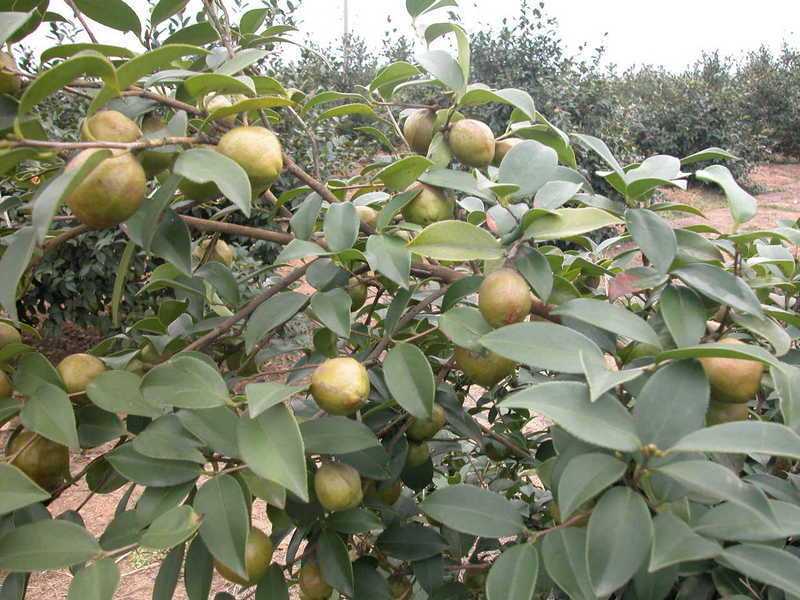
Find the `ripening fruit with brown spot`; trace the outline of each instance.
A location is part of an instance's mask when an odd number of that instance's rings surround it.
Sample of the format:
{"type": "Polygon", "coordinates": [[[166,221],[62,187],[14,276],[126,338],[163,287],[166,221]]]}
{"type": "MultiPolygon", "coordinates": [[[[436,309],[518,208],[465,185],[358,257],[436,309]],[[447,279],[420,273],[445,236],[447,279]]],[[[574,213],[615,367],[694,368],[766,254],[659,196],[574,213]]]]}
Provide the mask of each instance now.
{"type": "Polygon", "coordinates": [[[495,152],[493,161],[496,166],[499,166],[502,161],[505,157],[515,146],[524,141],[523,139],[517,138],[507,138],[505,139],[496,141],[495,146],[495,152]]]}
{"type": "Polygon", "coordinates": [[[434,128],[436,116],[434,112],[426,109],[420,109],[414,111],[409,115],[404,124],[403,131],[404,137],[413,151],[424,156],[427,154],[434,135],[434,128]]]}
{"type": "Polygon", "coordinates": [[[370,227],[375,228],[377,223],[378,213],[373,207],[360,205],[355,207],[357,215],[361,223],[370,227]]]}
{"type": "Polygon", "coordinates": [[[312,560],[307,560],[303,562],[299,572],[298,582],[304,598],[307,600],[327,600],[333,591],[332,587],[324,580],[318,563],[312,560]]]}
{"type": "Polygon", "coordinates": [[[216,148],[219,152],[238,163],[244,170],[255,187],[265,188],[272,184],[279,176],[283,168],[282,148],[280,142],[275,134],[264,127],[250,126],[235,127],[223,135],[216,148]]]}
{"type": "Polygon", "coordinates": [[[484,168],[491,164],[495,154],[495,140],[493,132],[485,123],[472,119],[463,119],[451,125],[447,138],[448,145],[452,153],[458,161],[467,166],[478,168],[484,168]]]}
{"type": "Polygon", "coordinates": [[[85,392],[86,388],[92,381],[106,370],[104,363],[99,359],[91,355],[83,353],[78,353],[66,357],[57,365],[57,369],[66,387],[68,393],[72,394],[85,392]]]}
{"type": "Polygon", "coordinates": [[[8,376],[4,371],[0,370],[0,399],[7,398],[11,396],[13,392],[13,388],[10,380],[8,376]]]}
{"type": "Polygon", "coordinates": [[[363,494],[361,478],[357,470],[350,466],[343,463],[326,462],[316,472],[314,478],[314,488],[318,500],[325,510],[331,512],[346,510],[358,506],[363,501],[363,494]]]}
{"type": "Polygon", "coordinates": [[[411,468],[420,466],[426,462],[430,457],[430,452],[428,444],[425,442],[413,443],[415,442],[409,442],[408,447],[408,452],[406,460],[406,465],[411,468]]]}
{"type": "Polygon", "coordinates": [[[69,451],[67,447],[40,436],[30,431],[22,431],[13,437],[6,451],[6,457],[16,456],[10,463],[22,471],[32,480],[45,490],[52,491],[59,487],[69,476],[69,451]]]}
{"type": "Polygon", "coordinates": [[[20,93],[22,85],[22,81],[18,71],[16,62],[12,55],[6,52],[0,51],[0,94],[6,94],[16,96],[20,93]],[[8,72],[9,71],[14,71],[14,73],[8,72]]]}
{"type": "MultiPolygon", "coordinates": [[[[704,357],[699,359],[704,369],[709,381],[711,389],[711,399],[717,402],[736,403],[744,403],[754,398],[760,387],[764,367],[762,363],[757,361],[742,359],[715,357],[704,357]]],[[[724,338],[719,343],[733,345],[747,345],[740,340],[733,338],[724,338]]]]}
{"type": "Polygon", "coordinates": [[[269,537],[259,529],[251,526],[246,545],[245,562],[247,577],[246,579],[233,570],[214,558],[214,565],[216,570],[224,579],[242,586],[249,587],[256,584],[262,579],[269,567],[273,553],[273,545],[269,537]]]}
{"type": "Polygon", "coordinates": [[[432,438],[444,427],[446,420],[444,409],[439,404],[434,404],[432,410],[432,414],[430,419],[421,419],[414,417],[411,418],[411,423],[406,432],[407,437],[413,441],[421,442],[432,438]]]}
{"type": "Polygon", "coordinates": [[[706,415],[706,424],[710,426],[731,422],[744,421],[748,419],[749,409],[747,402],[740,403],[718,402],[712,400],[709,405],[706,415]]]}
{"type": "Polygon", "coordinates": [[[139,140],[142,136],[142,131],[136,123],[121,112],[114,110],[103,110],[83,120],[81,127],[81,139],[88,142],[99,141],[104,141],[122,143],[129,143],[139,140]]]}
{"type": "Polygon", "coordinates": [[[0,322],[0,349],[12,343],[17,343],[21,342],[21,335],[17,329],[11,325],[5,322],[0,322]]]}
{"type": "MultiPolygon", "coordinates": [[[[233,264],[235,256],[234,250],[225,241],[218,239],[214,245],[207,262],[219,262],[229,267],[233,264]]],[[[197,260],[202,260],[208,249],[211,239],[204,239],[198,244],[193,253],[197,260]]]]}
{"type": "Polygon", "coordinates": [[[349,277],[347,288],[346,290],[352,301],[351,307],[351,311],[355,311],[361,308],[365,304],[368,293],[368,286],[357,277],[349,277]]]}
{"type": "Polygon", "coordinates": [[[361,363],[351,357],[340,357],[327,360],[317,367],[312,375],[310,390],[312,396],[320,408],[333,415],[351,415],[362,406],[369,396],[370,384],[367,371],[361,363]]]}
{"type": "Polygon", "coordinates": [[[443,190],[426,184],[418,183],[413,189],[420,188],[421,192],[402,209],[403,218],[407,221],[424,227],[433,223],[454,218],[454,202],[443,190]]]}
{"type": "Polygon", "coordinates": [[[504,268],[493,272],[486,276],[479,289],[479,310],[489,324],[496,328],[522,321],[529,315],[533,304],[533,296],[526,280],[514,269],[504,268]]]}
{"type": "MultiPolygon", "coordinates": [[[[66,198],[66,202],[77,219],[83,224],[96,229],[110,228],[122,223],[135,213],[144,201],[146,190],[146,175],[140,163],[128,152],[121,150],[112,150],[112,156],[100,162],[66,198]]],[[[67,165],[64,171],[73,171],[79,169],[98,149],[87,149],[75,156],[67,165]]]]}
{"type": "Polygon", "coordinates": [[[480,352],[474,352],[462,347],[456,347],[454,353],[456,366],[465,374],[470,381],[485,388],[491,388],[505,378],[514,373],[517,363],[490,351],[480,352]]]}

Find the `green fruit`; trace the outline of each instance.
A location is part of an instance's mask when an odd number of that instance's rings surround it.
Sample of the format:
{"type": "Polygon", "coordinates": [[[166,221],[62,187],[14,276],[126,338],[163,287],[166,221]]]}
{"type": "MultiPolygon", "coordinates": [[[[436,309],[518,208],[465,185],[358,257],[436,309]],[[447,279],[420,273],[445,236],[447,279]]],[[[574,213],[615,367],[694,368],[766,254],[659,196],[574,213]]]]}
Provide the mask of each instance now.
{"type": "MultiPolygon", "coordinates": [[[[67,197],[66,201],[75,216],[81,223],[96,229],[110,228],[122,223],[135,213],[144,201],[146,190],[146,175],[141,165],[130,153],[120,150],[112,150],[113,156],[102,161],[88,175],[67,197]]],[[[75,171],[86,162],[98,149],[88,149],[81,152],[68,163],[65,171],[75,171]]]]}
{"type": "Polygon", "coordinates": [[[430,419],[419,419],[412,416],[411,423],[406,432],[407,437],[413,441],[420,442],[430,439],[444,427],[446,420],[444,409],[439,404],[433,404],[432,415],[430,419]]]}
{"type": "Polygon", "coordinates": [[[0,94],[6,94],[16,96],[20,93],[22,85],[22,81],[17,68],[16,62],[12,55],[6,52],[0,51],[0,94]],[[16,73],[11,73],[7,71],[13,71],[16,73]]]}
{"type": "MultiPolygon", "coordinates": [[[[139,160],[143,167],[148,178],[148,180],[171,168],[176,156],[176,152],[162,148],[155,148],[142,151],[138,156],[139,160]]],[[[165,121],[159,117],[151,113],[146,116],[143,120],[141,128],[146,137],[157,138],[169,136],[169,133],[166,129],[167,125],[165,121]]]]}
{"type": "MultiPolygon", "coordinates": [[[[709,380],[711,388],[711,399],[716,402],[735,403],[745,403],[754,398],[760,387],[764,367],[762,363],[757,361],[742,359],[715,357],[704,357],[699,359],[709,380]]],[[[731,345],[747,345],[740,340],[733,338],[724,338],[719,343],[731,345]]]]}
{"type": "Polygon", "coordinates": [[[279,176],[283,168],[282,148],[277,136],[266,128],[251,126],[242,126],[233,129],[223,135],[218,144],[217,151],[237,162],[245,171],[253,184],[257,187],[265,188],[272,184],[279,176]]]}
{"type": "Polygon", "coordinates": [[[81,127],[81,139],[88,142],[101,141],[128,143],[139,140],[142,136],[142,132],[135,122],[120,112],[113,110],[103,110],[83,120],[81,127]]]}
{"type": "Polygon", "coordinates": [[[6,457],[17,456],[10,462],[22,471],[39,486],[48,491],[52,491],[59,487],[69,476],[69,451],[67,447],[49,440],[30,431],[22,431],[13,437],[6,451],[6,457]]]}
{"type": "Polygon", "coordinates": [[[403,484],[399,479],[394,481],[387,481],[375,482],[373,486],[368,487],[368,496],[376,499],[389,506],[395,504],[402,494],[403,484]]]}
{"type": "Polygon", "coordinates": [[[11,397],[13,392],[13,388],[11,382],[6,373],[0,370],[0,398],[6,398],[11,397]]]}
{"type": "Polygon", "coordinates": [[[749,410],[747,402],[740,403],[718,402],[712,400],[709,404],[708,410],[706,414],[706,424],[710,426],[726,423],[740,421],[744,421],[748,419],[749,410]]]}
{"type": "Polygon", "coordinates": [[[423,442],[417,443],[409,442],[406,462],[406,466],[412,468],[417,467],[425,463],[430,457],[430,451],[427,443],[423,442]]]}
{"type": "Polygon", "coordinates": [[[352,467],[343,463],[326,462],[318,469],[314,477],[314,488],[318,500],[326,511],[333,512],[351,509],[361,504],[363,497],[362,484],[359,472],[352,467]]]}
{"type": "MultiPolygon", "coordinates": [[[[219,262],[230,268],[233,263],[235,258],[235,252],[225,241],[218,239],[214,245],[207,262],[219,262]]],[[[199,261],[205,256],[211,240],[205,239],[198,244],[193,253],[194,257],[199,261]]]]}
{"type": "Polygon", "coordinates": [[[273,545],[269,537],[257,528],[251,526],[246,545],[245,563],[247,576],[246,579],[216,559],[214,559],[214,566],[220,576],[229,581],[245,587],[252,586],[262,579],[269,567],[273,553],[273,545]]]}
{"type": "Polygon", "coordinates": [[[471,119],[463,119],[451,125],[447,137],[447,141],[452,153],[459,162],[469,167],[484,168],[491,164],[495,153],[495,139],[491,129],[485,123],[471,119]]]}
{"type": "Polygon", "coordinates": [[[328,413],[334,415],[350,415],[357,411],[367,400],[370,390],[370,384],[367,371],[362,364],[352,358],[346,357],[340,357],[327,360],[317,367],[312,375],[310,391],[317,404],[328,413]]]}
{"type": "Polygon", "coordinates": [[[388,580],[391,598],[398,600],[409,600],[412,596],[413,587],[408,579],[402,575],[395,574],[389,577],[388,580]]]}
{"type": "Polygon", "coordinates": [[[502,161],[511,149],[525,140],[518,138],[506,138],[506,139],[495,141],[495,150],[493,162],[498,167],[502,161]]]}
{"type": "Polygon", "coordinates": [[[377,223],[378,213],[376,210],[369,206],[362,206],[360,205],[355,207],[358,217],[361,223],[370,227],[375,228],[377,223]]]}
{"type": "Polygon", "coordinates": [[[406,120],[404,124],[403,131],[404,137],[411,148],[416,154],[427,155],[431,143],[434,135],[434,128],[436,116],[434,112],[426,109],[420,109],[412,112],[406,120]]]}
{"type": "Polygon", "coordinates": [[[361,308],[365,304],[368,293],[368,286],[356,277],[351,277],[348,281],[348,285],[346,290],[352,301],[351,307],[351,311],[355,311],[361,308]]]}
{"type": "Polygon", "coordinates": [[[662,350],[655,345],[641,342],[634,342],[626,348],[625,362],[631,362],[635,360],[654,356],[662,350]]]}
{"type": "Polygon", "coordinates": [[[424,227],[433,223],[444,220],[452,219],[454,215],[454,203],[442,189],[419,183],[412,189],[421,188],[420,193],[402,209],[403,218],[407,221],[424,227]]]}
{"type": "Polygon", "coordinates": [[[479,310],[489,324],[496,328],[522,321],[529,315],[533,304],[533,296],[526,280],[517,272],[508,268],[503,268],[486,276],[479,290],[479,310]]]}
{"type": "Polygon", "coordinates": [[[21,342],[21,334],[15,327],[5,322],[0,322],[0,349],[12,343],[17,343],[21,342]]]}
{"type": "Polygon", "coordinates": [[[66,387],[68,393],[72,394],[85,392],[86,388],[92,381],[106,370],[104,363],[94,356],[87,354],[80,353],[71,355],[66,357],[58,364],[57,369],[66,387]]]}
{"type": "Polygon", "coordinates": [[[472,382],[486,388],[490,388],[514,372],[517,366],[515,362],[500,356],[490,351],[486,351],[482,353],[474,352],[461,347],[456,347],[454,353],[456,365],[472,382]]]}
{"type": "Polygon", "coordinates": [[[324,580],[319,565],[313,561],[308,560],[303,563],[299,572],[298,582],[301,590],[307,600],[327,600],[333,591],[332,587],[324,580]]]}

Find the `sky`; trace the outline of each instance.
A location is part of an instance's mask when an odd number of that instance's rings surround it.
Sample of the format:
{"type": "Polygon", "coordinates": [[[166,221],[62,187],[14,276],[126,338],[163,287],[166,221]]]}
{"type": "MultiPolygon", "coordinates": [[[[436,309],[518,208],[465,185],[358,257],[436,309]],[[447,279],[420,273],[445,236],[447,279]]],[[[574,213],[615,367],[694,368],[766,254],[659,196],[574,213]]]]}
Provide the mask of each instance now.
{"type": "MultiPolygon", "coordinates": [[[[702,51],[719,49],[726,55],[734,55],[766,44],[776,49],[784,40],[800,47],[800,2],[795,0],[627,0],[545,0],[545,13],[557,18],[562,37],[571,49],[588,42],[590,49],[602,43],[607,47],[606,61],[623,67],[645,64],[661,65],[676,71],[693,62],[702,51]]],[[[391,26],[410,33],[411,21],[405,10],[405,0],[349,0],[350,29],[357,32],[378,48],[385,32],[391,26]]],[[[344,0],[303,0],[300,15],[302,32],[323,44],[338,41],[344,29],[343,14],[344,0]]],[[[468,30],[499,26],[504,18],[512,18],[520,12],[520,0],[460,0],[463,22],[468,30]]],[[[123,44],[120,33],[94,26],[102,43],[123,44]]],[[[144,21],[147,10],[145,0],[127,0],[144,21]]],[[[71,15],[63,0],[52,0],[50,7],[66,16],[71,15]]],[[[43,34],[36,34],[33,46],[39,51],[50,45],[43,34]]],[[[247,7],[258,7],[261,2],[253,1],[247,7]]],[[[431,16],[421,20],[441,20],[431,16]]]]}

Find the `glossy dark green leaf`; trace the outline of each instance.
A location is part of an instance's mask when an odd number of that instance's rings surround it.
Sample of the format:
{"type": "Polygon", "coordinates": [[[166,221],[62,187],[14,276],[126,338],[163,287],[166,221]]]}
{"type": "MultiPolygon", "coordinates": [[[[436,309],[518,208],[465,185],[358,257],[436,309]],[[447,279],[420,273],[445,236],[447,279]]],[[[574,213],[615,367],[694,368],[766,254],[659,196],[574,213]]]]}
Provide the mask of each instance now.
{"type": "Polygon", "coordinates": [[[229,457],[238,457],[239,453],[236,441],[236,429],[238,425],[238,419],[233,410],[226,406],[217,408],[198,410],[182,410],[177,413],[178,418],[182,424],[192,435],[201,440],[212,449],[229,457]]]}
{"type": "Polygon", "coordinates": [[[459,484],[443,488],[426,497],[420,508],[425,514],[457,531],[481,537],[498,538],[520,534],[524,529],[521,514],[517,508],[502,496],[494,492],[469,485],[459,484]]]}
{"type": "Polygon", "coordinates": [[[153,589],[153,600],[172,600],[178,581],[185,551],[185,546],[183,544],[172,549],[163,560],[157,575],[153,589]]]}
{"type": "Polygon", "coordinates": [[[10,244],[0,258],[0,277],[4,283],[0,291],[0,304],[5,310],[9,318],[15,321],[18,320],[16,301],[17,286],[31,259],[36,245],[36,234],[33,227],[24,227],[15,234],[10,244]]]}
{"type": "Polygon", "coordinates": [[[430,418],[435,394],[435,383],[431,366],[425,355],[418,347],[405,343],[399,343],[387,353],[383,366],[383,371],[387,386],[398,404],[415,417],[423,419],[430,418]]]}
{"type": "Polygon", "coordinates": [[[313,454],[344,454],[379,446],[379,441],[370,428],[358,421],[339,416],[325,416],[303,422],[300,428],[306,452],[313,454]]]}
{"type": "Polygon", "coordinates": [[[359,226],[359,219],[357,213],[353,204],[348,202],[334,204],[329,207],[324,220],[323,229],[330,251],[337,252],[351,248],[357,239],[359,226]]]}
{"type": "Polygon", "coordinates": [[[79,448],[79,443],[76,422],[72,404],[66,392],[59,387],[48,383],[43,383],[25,403],[20,414],[20,419],[26,428],[39,434],[46,438],[74,449],[79,448]]]}
{"type": "Polygon", "coordinates": [[[552,268],[544,255],[534,249],[528,249],[528,251],[517,258],[515,262],[515,266],[531,286],[538,296],[540,300],[547,302],[553,288],[554,281],[552,268]]]}
{"type": "Polygon", "coordinates": [[[74,523],[63,520],[44,520],[18,527],[0,535],[0,569],[17,572],[28,572],[60,569],[82,563],[98,555],[102,551],[94,537],[84,528],[74,523]]]}
{"type": "Polygon", "coordinates": [[[586,502],[590,500],[618,481],[625,474],[627,467],[626,463],[610,455],[601,453],[588,453],[573,457],[567,463],[559,479],[557,495],[561,519],[566,520],[586,502]]]}
{"type": "Polygon", "coordinates": [[[117,415],[94,406],[89,405],[77,408],[75,412],[79,442],[82,448],[95,448],[120,437],[126,433],[125,426],[117,415]]]}
{"type": "Polygon", "coordinates": [[[347,534],[366,533],[384,528],[382,521],[371,511],[361,508],[354,508],[349,510],[334,512],[328,519],[328,524],[336,531],[347,534]]]}
{"type": "Polygon", "coordinates": [[[649,571],[654,572],[680,563],[713,558],[721,553],[722,549],[720,545],[697,534],[682,520],[670,512],[665,512],[656,516],[653,521],[654,527],[654,535],[649,564],[649,571]]]}
{"type": "Polygon", "coordinates": [[[51,495],[30,479],[18,468],[8,463],[0,463],[0,516],[9,513],[33,503],[48,499],[51,495]]]}
{"type": "Polygon", "coordinates": [[[445,336],[457,346],[476,351],[481,350],[480,338],[494,330],[477,308],[466,306],[459,306],[445,312],[438,320],[439,328],[445,336]]]}
{"type": "Polygon", "coordinates": [[[539,558],[535,547],[530,544],[518,544],[504,551],[491,567],[486,583],[487,600],[532,600],[535,594],[539,568],[539,558]]]}
{"type": "Polygon", "coordinates": [[[170,487],[147,487],[137,501],[135,511],[138,522],[144,527],[148,525],[161,515],[180,505],[194,487],[194,482],[190,481],[182,484],[170,487]]]}
{"type": "Polygon", "coordinates": [[[304,389],[302,386],[291,386],[274,382],[265,382],[261,383],[249,384],[245,387],[245,391],[248,402],[248,409],[250,417],[254,418],[266,410],[274,406],[287,400],[304,389]]]}
{"type": "Polygon", "coordinates": [[[757,211],[757,202],[755,198],[744,190],[737,184],[729,170],[721,165],[713,165],[695,172],[695,177],[702,181],[717,184],[723,191],[728,201],[731,214],[735,222],[739,224],[746,222],[754,217],[757,211]]]}
{"type": "Polygon", "coordinates": [[[425,559],[441,553],[448,545],[438,532],[429,527],[425,527],[419,523],[399,524],[390,525],[377,539],[377,545],[380,550],[397,559],[407,561],[415,561],[425,559]]]}
{"type": "Polygon", "coordinates": [[[671,335],[678,347],[687,346],[698,344],[705,333],[705,311],[702,301],[697,294],[690,289],[683,286],[675,286],[669,285],[664,289],[659,307],[661,315],[671,335]]]}
{"type": "Polygon", "coordinates": [[[213,557],[208,550],[201,536],[196,536],[190,544],[186,556],[184,568],[184,584],[188,600],[207,600],[210,593],[214,573],[213,564],[213,557]]]}
{"type": "Polygon", "coordinates": [[[153,7],[150,18],[151,27],[155,28],[159,24],[172,16],[181,12],[188,3],[188,0],[159,0],[157,4],[153,7]]]}
{"type": "Polygon", "coordinates": [[[438,260],[466,261],[471,260],[491,260],[501,258],[503,249],[497,239],[489,232],[464,221],[448,220],[430,224],[408,244],[408,248],[415,254],[438,260]]]}
{"type": "Polygon", "coordinates": [[[367,240],[365,256],[371,268],[385,276],[395,283],[404,288],[408,288],[412,257],[404,242],[398,238],[392,236],[372,235],[367,240]]]}
{"type": "Polygon", "coordinates": [[[250,527],[249,513],[243,491],[238,482],[231,475],[219,475],[208,481],[199,488],[193,504],[196,511],[202,518],[200,529],[200,535],[211,554],[219,561],[242,576],[246,578],[245,549],[250,527]]]}
{"type": "Polygon", "coordinates": [[[672,272],[685,283],[696,291],[711,299],[747,314],[762,317],[763,313],[760,302],[751,288],[740,278],[714,265],[698,263],[682,267],[672,272]]]}
{"type": "Polygon", "coordinates": [[[175,163],[173,172],[193,182],[202,184],[212,182],[217,186],[222,194],[237,206],[245,216],[250,216],[252,190],[247,174],[240,165],[228,157],[210,149],[202,148],[196,148],[181,153],[175,163]]]}
{"type": "Polygon", "coordinates": [[[317,557],[323,577],[333,588],[347,595],[352,595],[354,583],[352,566],[346,546],[338,534],[330,531],[323,531],[318,540],[317,551],[317,557]]]}
{"type": "Polygon", "coordinates": [[[44,355],[37,353],[27,353],[18,361],[16,371],[13,377],[13,388],[26,396],[34,396],[38,388],[44,384],[51,384],[57,387],[64,389],[64,384],[58,372],[44,355]]]}
{"type": "Polygon", "coordinates": [[[169,510],[154,520],[141,538],[141,545],[148,548],[159,549],[171,548],[185,541],[194,534],[200,526],[201,517],[189,506],[183,505],[169,510]]]}
{"type": "Polygon", "coordinates": [[[270,567],[265,576],[260,580],[256,589],[255,600],[289,600],[289,593],[288,586],[279,564],[273,563],[270,567]]]}
{"type": "Polygon", "coordinates": [[[109,2],[105,0],[74,0],[80,11],[91,19],[108,27],[124,32],[134,32],[138,37],[141,33],[141,24],[135,11],[122,0],[113,0],[109,2]]]}
{"type": "Polygon", "coordinates": [[[673,452],[706,452],[762,454],[800,459],[800,436],[791,429],[783,424],[757,421],[740,421],[721,424],[695,431],[678,440],[668,451],[673,452]]]}
{"type": "Polygon", "coordinates": [[[646,321],[621,305],[613,304],[606,301],[586,298],[575,298],[560,305],[551,313],[559,316],[572,318],[630,339],[660,347],[660,341],[658,335],[646,321]]]}
{"type": "Polygon", "coordinates": [[[466,88],[466,83],[462,69],[458,62],[450,56],[448,52],[441,50],[432,50],[421,55],[418,59],[419,63],[427,72],[440,81],[449,89],[454,92],[459,96],[463,94],[466,88]]]}
{"type": "Polygon", "coordinates": [[[226,404],[230,398],[227,387],[218,370],[207,363],[194,357],[179,355],[149,371],[142,381],[141,389],[145,402],[155,406],[174,407],[194,409],[212,408],[226,404]]]}
{"type": "Polygon", "coordinates": [[[597,597],[592,589],[586,558],[587,534],[584,528],[562,528],[554,531],[546,535],[542,543],[542,559],[548,575],[572,600],[596,600],[597,597]]]}
{"type": "Polygon", "coordinates": [[[341,288],[337,288],[326,292],[318,292],[313,295],[311,301],[311,309],[314,313],[324,325],[339,336],[346,339],[350,337],[351,321],[351,310],[352,300],[347,291],[341,288]]]}
{"type": "Polygon", "coordinates": [[[558,161],[558,156],[552,148],[533,140],[526,140],[515,145],[504,157],[499,169],[498,181],[502,183],[519,185],[519,190],[511,195],[511,199],[520,199],[529,197],[536,193],[544,185],[554,177],[558,161]]]}
{"type": "Polygon", "coordinates": [[[192,462],[172,460],[160,460],[147,457],[135,451],[132,443],[126,443],[105,456],[116,471],[129,480],[146,486],[161,487],[168,487],[191,481],[198,477],[202,469],[201,465],[192,462]]]}
{"type": "Polygon", "coordinates": [[[104,559],[83,568],[76,573],[69,588],[68,600],[111,600],[118,587],[120,579],[119,569],[113,559],[104,559]]]}
{"type": "Polygon", "coordinates": [[[249,319],[245,329],[245,344],[248,352],[272,330],[292,318],[308,302],[308,296],[295,292],[280,292],[259,306],[249,319]]]}
{"type": "Polygon", "coordinates": [[[795,555],[783,550],[762,545],[748,544],[743,544],[726,548],[723,552],[722,557],[725,562],[749,577],[777,588],[795,596],[800,595],[800,560],[795,555]]]}
{"type": "Polygon", "coordinates": [[[133,448],[140,454],[156,459],[165,459],[196,462],[202,465],[206,464],[206,457],[199,451],[203,444],[188,434],[175,414],[167,414],[151,422],[133,441],[133,448]]]}

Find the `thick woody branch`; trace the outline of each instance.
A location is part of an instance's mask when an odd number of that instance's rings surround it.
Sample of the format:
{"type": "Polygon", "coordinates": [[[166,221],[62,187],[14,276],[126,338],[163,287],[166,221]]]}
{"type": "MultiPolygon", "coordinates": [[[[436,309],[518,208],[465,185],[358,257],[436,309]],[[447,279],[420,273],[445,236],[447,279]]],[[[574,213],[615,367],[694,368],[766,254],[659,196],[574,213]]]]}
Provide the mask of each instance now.
{"type": "Polygon", "coordinates": [[[291,234],[282,232],[228,223],[204,219],[188,216],[181,216],[181,219],[189,226],[200,231],[221,233],[231,235],[241,236],[285,245],[291,242],[295,238],[291,234]]]}
{"type": "Polygon", "coordinates": [[[168,137],[159,139],[143,140],[135,142],[113,142],[103,141],[81,142],[62,142],[42,140],[23,139],[14,141],[0,142],[0,148],[30,147],[55,149],[60,151],[79,150],[95,148],[110,149],[136,150],[171,145],[181,145],[201,143],[208,141],[202,137],[168,137]]]}
{"type": "Polygon", "coordinates": [[[313,177],[304,170],[285,153],[283,153],[283,159],[287,170],[296,178],[307,185],[321,196],[325,200],[330,203],[339,203],[338,199],[324,184],[313,177]]]}

